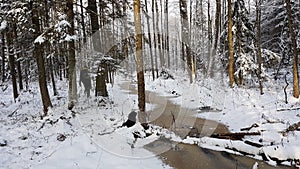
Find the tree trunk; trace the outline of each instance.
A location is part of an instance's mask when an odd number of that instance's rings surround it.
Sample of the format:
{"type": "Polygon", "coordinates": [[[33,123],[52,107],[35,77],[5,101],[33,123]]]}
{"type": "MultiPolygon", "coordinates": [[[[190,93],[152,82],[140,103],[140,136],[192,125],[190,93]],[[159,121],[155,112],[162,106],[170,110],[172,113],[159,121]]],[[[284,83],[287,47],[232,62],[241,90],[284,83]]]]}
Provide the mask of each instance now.
{"type": "Polygon", "coordinates": [[[155,16],[155,7],[156,1],[154,0],[152,0],[152,18],[153,34],[154,49],[155,63],[156,77],[158,78],[159,75],[158,70],[158,61],[157,52],[157,48],[156,33],[157,35],[156,29],[156,25],[155,21],[156,23],[155,16]]]}
{"type": "Polygon", "coordinates": [[[214,77],[215,65],[215,61],[217,50],[219,37],[220,23],[221,4],[221,0],[216,0],[216,7],[215,24],[215,31],[214,44],[212,53],[212,57],[210,67],[210,76],[213,77],[214,77]]]}
{"type": "Polygon", "coordinates": [[[25,65],[26,63],[25,67],[25,71],[24,69],[25,75],[25,85],[27,91],[29,88],[29,78],[30,72],[29,74],[30,61],[27,57],[25,60],[25,65]]]}
{"type": "Polygon", "coordinates": [[[161,33],[159,29],[159,10],[157,0],[155,0],[156,14],[156,29],[157,41],[157,45],[159,53],[160,62],[160,66],[162,69],[164,64],[163,61],[162,48],[161,43],[162,45],[161,40],[161,33]]]}
{"type": "MultiPolygon", "coordinates": [[[[151,34],[150,25],[149,18],[150,17],[146,16],[147,23],[148,33],[149,44],[150,56],[151,67],[152,77],[153,82],[155,79],[154,62],[153,58],[152,43],[151,34]]],[[[147,15],[148,13],[148,7],[147,0],[145,0],[145,8],[147,15]]]]}
{"type": "Polygon", "coordinates": [[[128,65],[129,60],[128,55],[129,57],[128,46],[128,37],[129,39],[128,35],[127,20],[127,0],[123,0],[123,18],[124,16],[123,25],[123,29],[122,46],[122,50],[124,57],[125,67],[128,74],[129,70],[129,63],[128,65]]]}
{"type": "Polygon", "coordinates": [[[53,95],[56,96],[58,95],[58,92],[56,86],[54,74],[53,66],[54,64],[52,56],[50,59],[49,57],[50,65],[49,66],[51,79],[53,92],[53,95]]]}
{"type": "Polygon", "coordinates": [[[164,27],[166,32],[165,33],[165,44],[166,48],[165,46],[167,61],[167,65],[169,69],[171,64],[170,61],[170,53],[169,49],[170,51],[169,42],[169,25],[168,27],[169,22],[168,7],[168,0],[165,0],[165,13],[164,11],[165,16],[164,27]]]}
{"type": "Polygon", "coordinates": [[[83,0],[80,0],[80,12],[81,22],[83,37],[83,42],[85,46],[87,44],[85,44],[87,40],[85,39],[87,39],[86,36],[86,31],[85,24],[84,20],[85,22],[84,17],[83,4],[83,0]]]}
{"type": "Polygon", "coordinates": [[[88,12],[90,16],[90,20],[92,33],[92,37],[93,47],[95,51],[99,52],[101,51],[100,44],[100,36],[98,30],[99,32],[100,25],[99,27],[98,12],[96,2],[96,0],[88,0],[88,12]]]}
{"type": "Polygon", "coordinates": [[[105,79],[107,78],[108,72],[107,73],[106,69],[107,71],[106,64],[103,60],[99,65],[96,78],[96,83],[95,96],[98,97],[96,96],[108,97],[108,93],[107,91],[105,79]]]}
{"type": "Polygon", "coordinates": [[[286,4],[286,8],[288,17],[288,24],[290,36],[292,44],[294,58],[293,63],[293,95],[295,98],[299,98],[299,82],[298,65],[298,54],[297,43],[296,36],[294,30],[294,26],[292,13],[291,8],[291,4],[290,0],[285,0],[286,4]]]}
{"type": "Polygon", "coordinates": [[[12,41],[13,39],[13,35],[11,31],[10,30],[7,34],[7,42],[8,50],[9,60],[10,72],[12,80],[13,92],[13,94],[14,102],[18,96],[17,83],[16,79],[15,62],[14,49],[12,41]]]}
{"type": "MultiPolygon", "coordinates": [[[[23,86],[22,77],[21,65],[20,54],[22,52],[17,52],[17,71],[18,75],[19,89],[20,91],[23,90],[23,86]]],[[[13,24],[13,36],[15,40],[15,48],[17,48],[16,51],[18,50],[17,44],[18,40],[17,29],[17,25],[15,24],[13,24]]]]}
{"type": "MultiPolygon", "coordinates": [[[[89,13],[91,20],[92,35],[92,39],[93,47],[96,52],[101,52],[100,37],[100,33],[98,32],[100,27],[98,17],[98,12],[96,2],[96,0],[88,0],[88,5],[89,13]]],[[[106,80],[105,82],[107,75],[107,66],[105,62],[106,61],[101,61],[100,65],[98,65],[98,70],[97,74],[96,79],[95,96],[100,96],[107,97],[108,95],[107,89],[106,86],[106,80]]],[[[102,9],[102,4],[100,4],[100,9],[102,9]]],[[[103,18],[101,18],[101,19],[104,25],[104,23],[103,18]]]]}
{"type": "MultiPolygon", "coordinates": [[[[49,96],[48,87],[47,89],[46,74],[45,67],[44,63],[43,50],[42,44],[38,43],[35,43],[34,49],[34,53],[36,58],[38,70],[39,84],[41,96],[43,104],[44,113],[43,117],[47,116],[47,112],[49,107],[52,107],[52,104],[49,96]]],[[[40,29],[39,16],[38,10],[36,4],[31,4],[33,5],[31,9],[32,9],[32,22],[34,26],[35,30],[35,38],[37,38],[41,33],[40,29]]]]}
{"type": "Polygon", "coordinates": [[[263,88],[262,81],[263,80],[261,76],[262,72],[262,61],[261,44],[261,0],[256,0],[256,24],[257,30],[256,41],[257,53],[258,69],[258,75],[259,85],[260,93],[262,96],[263,92],[263,88]]]}
{"type": "Polygon", "coordinates": [[[139,117],[140,123],[147,123],[146,118],[145,105],[146,107],[145,100],[145,91],[144,76],[143,65],[142,46],[142,36],[141,21],[140,4],[140,0],[134,0],[134,21],[135,25],[136,41],[136,52],[137,70],[138,90],[138,106],[140,111],[139,113],[139,117]]]}
{"type": "Polygon", "coordinates": [[[180,8],[181,22],[182,28],[181,33],[182,41],[182,45],[184,45],[183,49],[185,46],[186,54],[186,61],[188,69],[188,73],[190,78],[190,83],[192,83],[193,82],[192,71],[191,51],[191,48],[189,34],[189,26],[188,22],[187,7],[187,1],[185,0],[180,0],[180,8]]]}
{"type": "Polygon", "coordinates": [[[165,68],[165,46],[164,42],[165,44],[164,39],[164,26],[163,22],[166,18],[164,17],[163,8],[163,0],[160,0],[160,15],[161,13],[160,18],[160,29],[161,27],[160,31],[161,43],[162,57],[161,55],[162,63],[162,68],[165,68]]]}
{"type": "Polygon", "coordinates": [[[207,20],[208,29],[207,31],[208,35],[208,39],[207,44],[208,42],[207,46],[208,44],[207,49],[207,54],[208,62],[207,66],[208,70],[208,73],[210,73],[210,66],[213,61],[212,60],[211,50],[212,48],[212,25],[210,13],[210,3],[208,0],[208,5],[207,3],[208,7],[207,14],[208,19],[207,17],[208,21],[207,20]]]}
{"type": "MultiPolygon", "coordinates": [[[[191,52],[191,70],[192,82],[195,82],[196,80],[196,60],[195,53],[194,51],[189,51],[191,52]]],[[[193,5],[193,1],[190,1],[190,17],[189,21],[190,19],[189,33],[190,49],[192,50],[192,49],[194,50],[194,44],[191,42],[193,42],[192,35],[192,24],[193,16],[192,18],[193,14],[192,15],[193,7],[192,9],[193,5]]]]}
{"type": "Polygon", "coordinates": [[[232,87],[233,87],[234,81],[234,54],[233,43],[232,26],[232,13],[231,0],[228,0],[228,45],[229,61],[228,68],[229,82],[229,86],[232,87]]]}
{"type": "Polygon", "coordinates": [[[2,75],[1,74],[2,78],[2,82],[4,82],[6,78],[5,71],[5,57],[6,59],[5,54],[5,42],[4,33],[1,33],[1,40],[2,44],[0,45],[2,45],[1,50],[2,63],[1,65],[2,69],[1,73],[2,75]]]}
{"type": "MultiPolygon", "coordinates": [[[[73,39],[68,42],[68,48],[69,46],[68,53],[68,63],[69,67],[68,71],[69,77],[69,93],[68,91],[69,97],[69,101],[68,106],[70,110],[72,106],[73,107],[77,99],[77,92],[76,73],[76,69],[75,64],[76,66],[75,51],[75,43],[73,39]]],[[[69,35],[72,36],[74,35],[74,17],[73,4],[73,0],[68,0],[67,3],[67,15],[69,20],[70,26],[68,30],[69,35]]]]}
{"type": "Polygon", "coordinates": [[[22,72],[21,68],[22,70],[21,65],[21,63],[19,54],[16,55],[18,56],[17,59],[18,57],[17,66],[18,75],[19,89],[20,91],[23,90],[23,83],[22,72]]]}

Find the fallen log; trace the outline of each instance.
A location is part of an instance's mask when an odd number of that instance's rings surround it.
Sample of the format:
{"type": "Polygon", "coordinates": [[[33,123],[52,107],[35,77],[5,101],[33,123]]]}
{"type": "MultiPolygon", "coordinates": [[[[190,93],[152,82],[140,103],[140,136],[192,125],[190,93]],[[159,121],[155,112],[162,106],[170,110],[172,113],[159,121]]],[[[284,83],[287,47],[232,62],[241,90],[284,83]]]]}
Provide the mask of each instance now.
{"type": "Polygon", "coordinates": [[[216,138],[223,139],[238,140],[243,140],[241,139],[245,137],[243,136],[249,136],[260,135],[260,132],[240,132],[236,133],[215,133],[211,135],[211,137],[216,138]]]}

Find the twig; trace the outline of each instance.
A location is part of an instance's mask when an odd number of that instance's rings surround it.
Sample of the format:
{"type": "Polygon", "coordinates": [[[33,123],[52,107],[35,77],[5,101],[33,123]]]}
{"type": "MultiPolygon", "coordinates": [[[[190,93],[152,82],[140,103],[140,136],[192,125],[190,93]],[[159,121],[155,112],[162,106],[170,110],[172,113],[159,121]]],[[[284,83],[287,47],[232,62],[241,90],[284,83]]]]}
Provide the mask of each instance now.
{"type": "Polygon", "coordinates": [[[287,80],[287,76],[286,78],[287,74],[289,74],[289,72],[287,72],[284,77],[286,85],[284,88],[285,98],[285,103],[288,104],[287,95],[287,94],[286,90],[289,84],[287,80]]]}
{"type": "Polygon", "coordinates": [[[12,112],[12,113],[8,115],[8,117],[12,117],[19,109],[18,107],[17,109],[12,112]]]}

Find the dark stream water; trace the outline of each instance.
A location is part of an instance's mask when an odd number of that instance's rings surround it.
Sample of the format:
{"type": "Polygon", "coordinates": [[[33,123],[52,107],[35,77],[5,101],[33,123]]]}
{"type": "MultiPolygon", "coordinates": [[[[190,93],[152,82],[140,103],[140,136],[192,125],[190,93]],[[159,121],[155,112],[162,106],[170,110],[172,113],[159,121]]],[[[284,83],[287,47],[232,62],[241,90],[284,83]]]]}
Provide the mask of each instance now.
{"type": "MultiPolygon", "coordinates": [[[[257,162],[259,166],[258,169],[287,169],[291,167],[281,166],[276,167],[268,165],[266,162],[253,159],[249,157],[236,155],[225,152],[214,151],[202,148],[196,145],[177,143],[171,141],[167,139],[159,139],[145,146],[146,149],[156,154],[167,164],[178,169],[252,169],[253,165],[257,162]]],[[[146,102],[156,105],[154,109],[148,112],[151,123],[168,129],[174,132],[182,138],[184,138],[189,135],[195,135],[199,137],[204,136],[210,136],[214,133],[223,133],[228,132],[228,128],[224,124],[209,120],[197,118],[192,116],[197,111],[184,108],[179,105],[172,103],[167,97],[159,96],[157,93],[146,91],[146,102]]],[[[130,84],[128,81],[119,86],[123,89],[128,90],[130,94],[137,94],[137,92],[134,85],[130,84]]]]}

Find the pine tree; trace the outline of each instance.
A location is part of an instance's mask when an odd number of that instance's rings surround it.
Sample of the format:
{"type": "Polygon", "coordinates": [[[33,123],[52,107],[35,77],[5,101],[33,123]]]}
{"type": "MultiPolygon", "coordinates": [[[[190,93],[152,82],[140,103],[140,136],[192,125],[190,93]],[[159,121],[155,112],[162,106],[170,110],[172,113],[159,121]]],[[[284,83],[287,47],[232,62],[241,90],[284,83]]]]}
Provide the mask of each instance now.
{"type": "Polygon", "coordinates": [[[247,77],[251,78],[251,75],[255,75],[257,68],[257,66],[255,62],[255,46],[254,48],[255,40],[254,25],[251,23],[248,17],[248,12],[245,6],[245,4],[244,0],[238,0],[234,2],[233,19],[234,32],[235,50],[235,64],[236,68],[235,75],[238,79],[238,84],[243,85],[243,80],[247,77]]]}
{"type": "MultiPolygon", "coordinates": [[[[226,24],[229,28],[221,33],[220,42],[219,52],[221,53],[221,60],[223,61],[223,65],[226,66],[228,60],[228,65],[230,81],[230,86],[232,86],[234,82],[233,81],[240,85],[243,85],[245,78],[250,79],[256,74],[257,70],[257,66],[255,52],[256,54],[255,47],[255,38],[254,27],[252,23],[248,17],[248,12],[245,6],[244,0],[237,0],[231,5],[228,4],[228,16],[226,24]],[[231,8],[233,4],[233,11],[231,11],[231,8]],[[229,55],[229,59],[226,58],[227,55],[229,55]],[[231,75],[233,71],[234,75],[231,75]],[[232,18],[232,23],[230,22],[232,18]]],[[[229,0],[228,3],[232,3],[229,0]]]]}

